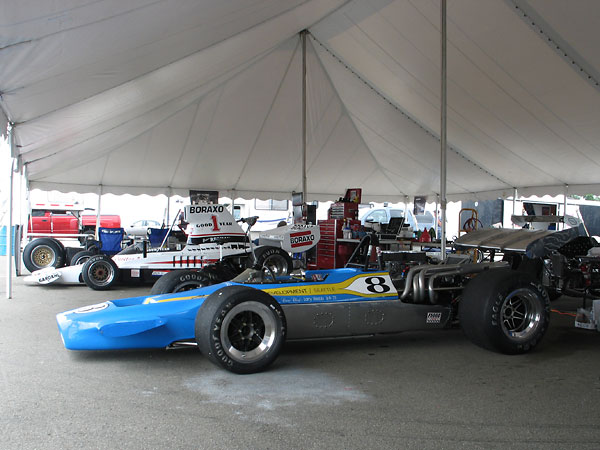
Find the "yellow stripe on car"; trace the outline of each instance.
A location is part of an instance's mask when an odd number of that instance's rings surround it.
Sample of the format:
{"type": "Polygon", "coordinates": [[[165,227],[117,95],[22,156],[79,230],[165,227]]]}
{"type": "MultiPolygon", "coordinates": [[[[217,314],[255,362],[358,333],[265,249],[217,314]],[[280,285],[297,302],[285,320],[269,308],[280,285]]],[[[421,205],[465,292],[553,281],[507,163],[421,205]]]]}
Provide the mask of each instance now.
{"type": "Polygon", "coordinates": [[[329,283],[319,282],[314,284],[299,286],[291,286],[267,289],[263,291],[274,296],[307,296],[330,295],[357,295],[361,297],[397,297],[397,292],[387,272],[380,273],[371,273],[359,275],[339,283],[329,283]]]}
{"type": "Polygon", "coordinates": [[[163,299],[157,299],[153,297],[149,297],[144,300],[143,304],[159,303],[177,301],[188,300],[200,298],[207,297],[207,295],[193,295],[195,296],[175,297],[163,299]]]}

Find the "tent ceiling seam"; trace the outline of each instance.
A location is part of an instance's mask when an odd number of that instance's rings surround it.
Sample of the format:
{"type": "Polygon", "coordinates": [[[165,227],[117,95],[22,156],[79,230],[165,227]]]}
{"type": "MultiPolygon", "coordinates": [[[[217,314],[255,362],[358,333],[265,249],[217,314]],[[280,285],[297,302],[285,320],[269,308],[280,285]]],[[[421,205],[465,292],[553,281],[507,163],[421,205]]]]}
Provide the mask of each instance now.
{"type": "MultiPolygon", "coordinates": [[[[236,71],[231,74],[213,88],[199,97],[189,101],[161,120],[156,125],[163,123],[195,102],[199,101],[209,93],[223,87],[232,79],[244,70],[248,69],[256,64],[270,52],[268,51],[256,56],[252,59],[235,67],[236,71]]],[[[105,133],[111,132],[124,124],[118,123],[113,126],[94,136],[82,140],[70,146],[41,157],[30,160],[25,164],[33,163],[47,158],[52,157],[69,150],[76,145],[80,145],[105,133]]],[[[217,76],[198,86],[189,89],[174,99],[170,99],[160,104],[155,106],[149,110],[139,114],[130,121],[136,119],[149,112],[155,111],[169,103],[181,98],[188,96],[189,93],[202,87],[222,76],[217,76]]],[[[151,127],[122,142],[118,147],[128,144],[142,135],[152,130],[151,127]]],[[[101,157],[116,150],[117,146],[101,155],[101,157]]],[[[91,159],[90,162],[98,159],[100,158],[91,159]]],[[[30,151],[40,150],[38,148],[30,151]]]]}
{"type": "MultiPolygon", "coordinates": [[[[429,171],[434,176],[439,176],[439,173],[438,173],[412,156],[404,152],[375,130],[359,118],[356,116],[352,115],[353,120],[360,122],[364,127],[368,129],[391,147],[396,149],[398,152],[402,153],[403,157],[409,158],[411,160],[416,164],[422,167],[424,171],[429,171]]],[[[448,183],[461,189],[467,191],[467,188],[451,180],[447,180],[448,183]]],[[[382,169],[385,170],[393,174],[394,174],[393,170],[389,168],[382,169]]],[[[408,182],[416,186],[418,184],[409,180],[408,182]]],[[[399,174],[395,174],[396,175],[400,176],[399,174]]]]}
{"type": "MultiPolygon", "coordinates": [[[[433,137],[436,141],[440,142],[439,136],[399,107],[382,93],[375,87],[356,72],[334,52],[316,38],[314,35],[310,34],[313,39],[327,52],[345,68],[367,86],[374,92],[406,118],[422,129],[425,133],[433,137]]],[[[512,185],[486,169],[482,167],[467,157],[453,146],[448,144],[448,148],[478,169],[507,186],[511,186],[512,185]]]]}
{"type": "Polygon", "coordinates": [[[597,91],[600,92],[600,74],[594,69],[592,65],[564,40],[534,9],[525,2],[518,0],[504,0],[519,17],[537,34],[544,37],[542,40],[562,59],[584,80],[597,91]]]}
{"type": "MultiPolygon", "coordinates": [[[[468,118],[463,115],[459,110],[452,108],[453,115],[462,119],[464,123],[470,125],[477,130],[484,136],[521,161],[543,173],[550,178],[557,178],[556,177],[536,166],[527,160],[517,152],[512,150],[492,136],[486,131],[476,125],[468,118]]],[[[524,136],[512,126],[503,119],[494,111],[481,102],[460,84],[450,80],[451,84],[480,107],[522,139],[534,147],[534,144],[529,142],[528,138],[524,136]]],[[[482,75],[488,79],[494,84],[511,99],[526,111],[529,112],[528,108],[521,104],[517,99],[512,97],[503,87],[485,72],[477,66],[471,58],[457,46],[452,46],[456,51],[463,55],[464,58],[472,63],[474,68],[478,70],[482,75]]],[[[370,37],[368,33],[361,28],[357,23],[356,26],[365,36],[368,39],[392,60],[418,80],[414,75],[375,41],[370,37]]],[[[481,139],[455,119],[453,119],[452,123],[477,142],[480,143],[481,139]]],[[[395,30],[412,44],[412,42],[404,36],[388,18],[382,15],[382,20],[388,23],[395,30]]],[[[430,22],[428,18],[417,8],[415,9],[423,16],[424,20],[428,21],[434,28],[437,24],[430,22]]],[[[560,136],[556,137],[565,142],[565,145],[572,147],[575,152],[577,150],[560,136]]],[[[456,24],[452,24],[466,36],[468,35],[456,24]]],[[[492,172],[482,166],[479,167],[491,174],[492,172]]],[[[412,46],[427,58],[415,45],[412,46]]],[[[556,132],[549,127],[550,132],[556,135],[556,132]]],[[[434,107],[438,106],[433,104],[426,99],[425,100],[434,107]]],[[[548,128],[543,122],[540,124],[548,128]]],[[[487,146],[488,144],[481,142],[481,144],[487,146]]],[[[467,160],[471,161],[469,157],[465,156],[467,160]]],[[[467,153],[454,150],[458,153],[467,153]]],[[[474,43],[479,49],[478,43],[474,43]]],[[[495,154],[498,151],[492,150],[495,154]]],[[[563,180],[558,180],[561,184],[563,180]]],[[[493,59],[486,54],[492,61],[493,59]]],[[[433,65],[436,62],[431,61],[433,65]]],[[[382,13],[378,12],[379,16],[382,13]]],[[[485,52],[481,49],[484,54],[485,52]]]]}
{"type": "Polygon", "coordinates": [[[264,118],[249,152],[240,172],[240,174],[234,185],[233,190],[236,190],[238,185],[253,154],[256,148],[256,146],[263,132],[265,126],[271,114],[274,105],[278,98],[280,92],[289,72],[291,66],[298,51],[300,40],[298,36],[295,48],[289,60],[285,70],[276,90],[267,112],[264,118]]]}
{"type": "MultiPolygon", "coordinates": [[[[137,75],[136,78],[127,80],[110,88],[110,89],[89,96],[81,99],[74,103],[52,110],[48,111],[41,115],[29,119],[19,123],[27,123],[49,115],[70,106],[78,104],[102,94],[130,83],[135,80],[149,75],[157,71],[191,57],[206,50],[219,45],[243,33],[247,32],[281,16],[290,12],[306,3],[315,0],[304,0],[302,3],[284,11],[275,16],[266,19],[243,30],[232,36],[227,37],[221,40],[169,63],[159,67],[137,75]]],[[[244,61],[234,68],[229,70],[233,70],[253,60],[259,60],[287,39],[291,38],[293,34],[283,39],[273,47],[264,51],[248,60],[244,61]]],[[[11,89],[9,92],[16,92],[24,87],[11,89]]],[[[159,3],[164,0],[159,0],[154,3],[159,3]]],[[[37,84],[33,82],[32,86],[37,84]]],[[[336,11],[339,7],[332,11],[336,11]]]]}
{"type": "MultiPolygon", "coordinates": [[[[30,44],[34,42],[43,40],[49,37],[59,35],[68,32],[113,19],[116,17],[122,16],[154,5],[162,2],[165,0],[157,0],[151,3],[136,7],[126,11],[83,24],[67,28],[40,36],[36,38],[12,43],[4,47],[0,47],[0,51],[8,48],[25,44],[30,44]]],[[[89,7],[89,4],[85,4],[46,16],[46,20],[51,20],[56,17],[63,16],[77,9],[89,7]]],[[[101,2],[101,0],[97,0],[96,2],[101,2]]],[[[43,19],[39,17],[36,19],[43,19]]],[[[22,23],[18,25],[23,25],[22,23]]]]}
{"type": "MultiPolygon", "coordinates": [[[[215,105],[212,112],[210,119],[206,132],[203,137],[202,141],[196,153],[196,156],[193,167],[195,169],[198,165],[201,159],[201,156],[209,134],[211,129],[218,109],[221,102],[221,98],[225,90],[224,85],[217,87],[219,90],[215,105]]],[[[198,100],[199,106],[202,101],[202,99],[198,100]]]]}
{"type": "MultiPolygon", "coordinates": [[[[343,112],[349,117],[352,122],[353,127],[360,139],[362,143],[370,155],[377,166],[392,185],[397,187],[400,192],[402,192],[402,195],[406,195],[386,174],[378,160],[375,156],[370,148],[366,143],[362,135],[358,130],[352,118],[352,115],[346,107],[334,83],[319,58],[317,58],[318,62],[320,65],[331,86],[340,102],[343,112]]],[[[343,65],[348,68],[339,58],[327,49],[309,30],[308,35],[343,65]]],[[[343,113],[340,118],[343,116],[343,113]]]]}
{"type": "Polygon", "coordinates": [[[194,129],[194,125],[196,121],[197,116],[200,109],[201,100],[199,100],[196,106],[196,108],[189,127],[183,146],[176,165],[174,169],[171,177],[169,181],[169,186],[172,186],[177,173],[189,142],[191,134],[194,129]]]}

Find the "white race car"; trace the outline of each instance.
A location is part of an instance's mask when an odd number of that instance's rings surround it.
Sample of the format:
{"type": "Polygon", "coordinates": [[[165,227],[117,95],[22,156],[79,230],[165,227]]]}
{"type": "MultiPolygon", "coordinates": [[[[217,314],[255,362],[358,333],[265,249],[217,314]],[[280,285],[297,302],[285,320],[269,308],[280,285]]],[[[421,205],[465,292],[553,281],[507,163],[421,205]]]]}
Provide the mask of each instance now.
{"type": "Polygon", "coordinates": [[[94,290],[107,290],[118,282],[151,282],[160,277],[153,288],[152,293],[177,292],[229,280],[250,266],[263,267],[277,275],[287,275],[292,269],[292,261],[288,252],[301,253],[315,246],[320,237],[319,227],[310,225],[295,225],[280,227],[262,232],[259,237],[260,242],[268,245],[253,246],[248,237],[250,228],[256,222],[257,216],[240,220],[249,226],[245,233],[224,205],[192,205],[186,207],[185,212],[189,235],[185,247],[180,250],[167,248],[149,249],[146,242],[138,243],[127,248],[112,257],[105,255],[91,256],[85,263],[59,268],[49,267],[34,272],[24,280],[31,284],[86,284],[94,290]]]}

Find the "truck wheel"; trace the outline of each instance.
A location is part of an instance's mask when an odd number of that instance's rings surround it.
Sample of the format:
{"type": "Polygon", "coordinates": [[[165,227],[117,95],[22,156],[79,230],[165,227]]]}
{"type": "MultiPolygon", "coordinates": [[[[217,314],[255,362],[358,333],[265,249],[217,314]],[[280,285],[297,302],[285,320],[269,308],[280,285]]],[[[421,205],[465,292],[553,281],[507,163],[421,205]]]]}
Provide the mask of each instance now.
{"type": "Polygon", "coordinates": [[[198,310],[195,323],[195,335],[200,351],[215,364],[235,373],[244,374],[262,371],[276,359],[285,340],[286,330],[286,321],[283,311],[274,298],[262,291],[244,286],[227,286],[209,295],[198,310]]]}
{"type": "Polygon", "coordinates": [[[64,266],[65,258],[65,251],[63,245],[57,240],[50,238],[39,238],[31,241],[25,246],[23,254],[23,263],[30,272],[48,267],[52,267],[59,268],[64,266]]]}
{"type": "Polygon", "coordinates": [[[275,247],[265,246],[263,247],[257,247],[254,252],[256,260],[255,266],[260,268],[267,267],[277,276],[282,276],[287,275],[293,270],[293,264],[289,254],[282,249],[275,247]]]}
{"type": "Polygon", "coordinates": [[[82,272],[82,277],[87,286],[95,290],[108,290],[118,281],[119,270],[117,266],[109,256],[100,254],[90,257],[87,262],[83,265],[82,272]]]}
{"type": "Polygon", "coordinates": [[[517,354],[524,353],[534,348],[539,342],[548,328],[549,320],[550,304],[547,292],[539,282],[529,274],[510,270],[493,270],[480,274],[467,284],[459,305],[459,321],[466,336],[477,345],[495,351],[508,354],[517,354]]]}
{"type": "Polygon", "coordinates": [[[87,250],[83,250],[76,253],[75,253],[71,259],[70,264],[72,266],[80,264],[84,264],[85,262],[89,260],[89,258],[97,254],[95,252],[87,250]]]}
{"type": "Polygon", "coordinates": [[[179,292],[195,289],[212,284],[211,280],[200,271],[182,270],[177,270],[165,274],[160,277],[153,286],[149,295],[155,295],[179,292]]]}

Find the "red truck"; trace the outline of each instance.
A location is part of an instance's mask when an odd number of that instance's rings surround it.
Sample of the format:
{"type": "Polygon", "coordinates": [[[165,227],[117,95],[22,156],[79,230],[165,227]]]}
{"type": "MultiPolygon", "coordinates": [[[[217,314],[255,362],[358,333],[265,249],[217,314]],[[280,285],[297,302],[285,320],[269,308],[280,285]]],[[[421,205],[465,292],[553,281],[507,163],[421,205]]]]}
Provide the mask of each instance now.
{"type": "MultiPolygon", "coordinates": [[[[88,214],[84,215],[80,214],[81,210],[73,209],[59,209],[41,208],[43,209],[32,208],[32,212],[28,224],[28,234],[36,236],[75,237],[80,234],[90,234],[95,232],[96,226],[96,216],[88,214]]],[[[100,226],[108,228],[120,228],[122,223],[119,215],[100,215],[100,226]]]]}
{"type": "MultiPolygon", "coordinates": [[[[28,222],[28,236],[35,238],[26,245],[23,254],[23,261],[28,270],[32,271],[51,266],[60,267],[70,262],[70,258],[74,253],[83,249],[79,247],[66,247],[57,239],[64,238],[78,238],[83,245],[85,241],[85,235],[94,235],[96,228],[96,215],[82,213],[84,209],[78,203],[37,203],[32,205],[32,210],[28,222]]],[[[122,223],[119,215],[100,215],[100,226],[107,228],[120,228],[122,223]]]]}

